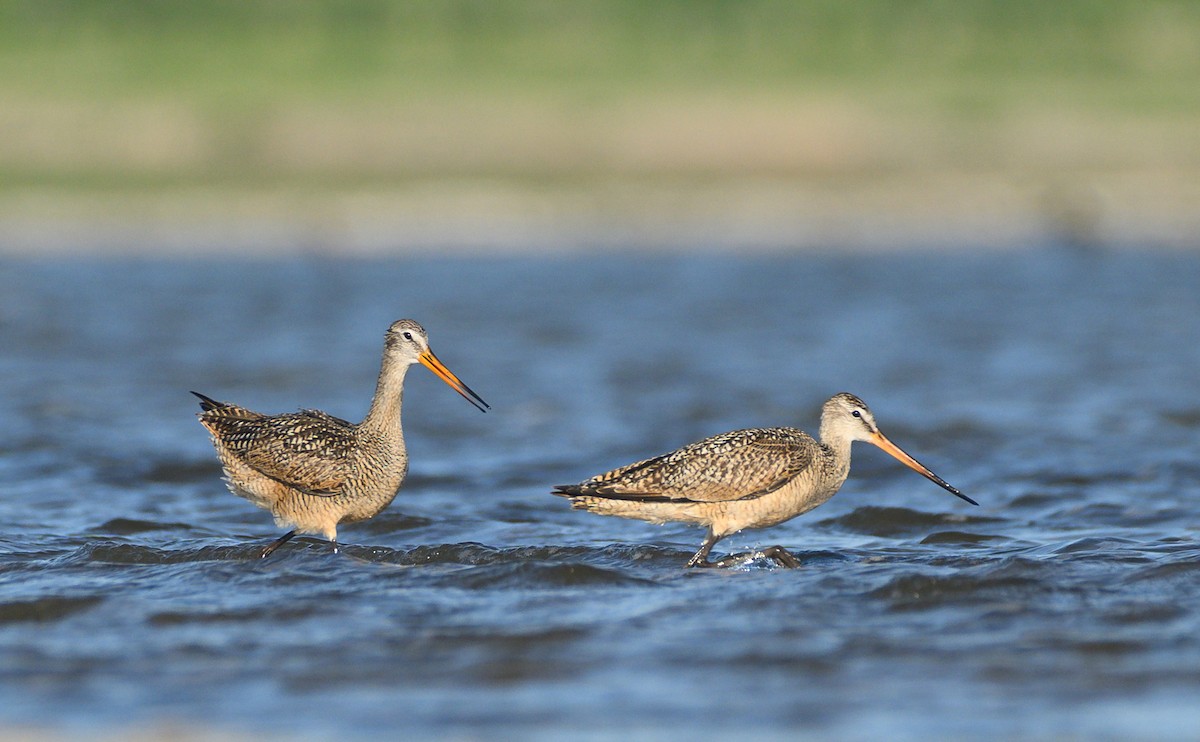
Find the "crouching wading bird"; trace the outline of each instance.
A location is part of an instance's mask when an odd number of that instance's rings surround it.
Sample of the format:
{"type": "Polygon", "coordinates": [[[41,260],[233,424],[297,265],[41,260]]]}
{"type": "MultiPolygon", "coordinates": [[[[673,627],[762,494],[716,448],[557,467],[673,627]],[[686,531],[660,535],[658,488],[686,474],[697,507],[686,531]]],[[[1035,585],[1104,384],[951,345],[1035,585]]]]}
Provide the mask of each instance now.
{"type": "Polygon", "coordinates": [[[263,549],[260,556],[265,557],[298,533],[323,535],[336,545],[338,524],[367,520],[391,504],[408,471],[408,460],[401,424],[403,385],[409,366],[420,362],[484,413],[490,406],[438,360],[429,347],[427,332],[411,318],[394,322],[386,332],[382,363],[370,409],[361,423],[354,424],[317,410],[304,409],[294,413],[264,415],[193,392],[201,401],[200,422],[210,431],[230,491],[271,512],[280,527],[293,529],[263,549]]]}
{"type": "Polygon", "coordinates": [[[683,522],[706,526],[709,531],[701,546],[688,562],[687,567],[738,566],[761,554],[786,567],[799,567],[799,560],[779,545],[756,553],[733,555],[712,563],[708,557],[718,540],[747,528],[763,528],[789,520],[823,504],[837,492],[848,476],[852,441],[869,441],[964,501],[978,505],[891,442],[879,430],[867,405],[856,396],[840,392],[823,404],[819,442],[801,430],[783,427],[739,430],[710,437],[666,454],[599,474],[579,484],[555,486],[553,494],[569,498],[575,509],[656,523],[683,522]]]}

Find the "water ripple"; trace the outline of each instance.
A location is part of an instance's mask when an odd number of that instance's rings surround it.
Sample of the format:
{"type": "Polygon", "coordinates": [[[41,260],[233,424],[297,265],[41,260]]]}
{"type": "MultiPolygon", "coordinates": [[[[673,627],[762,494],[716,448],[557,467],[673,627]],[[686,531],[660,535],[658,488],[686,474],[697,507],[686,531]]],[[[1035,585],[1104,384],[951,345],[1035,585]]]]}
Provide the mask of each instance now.
{"type": "Polygon", "coordinates": [[[837,518],[820,521],[818,525],[884,538],[911,535],[949,526],[961,527],[994,523],[1000,519],[984,516],[975,516],[957,513],[930,513],[901,507],[863,506],[848,514],[837,518]]]}
{"type": "Polygon", "coordinates": [[[959,574],[937,575],[914,574],[902,576],[892,579],[884,586],[867,593],[872,597],[888,601],[894,610],[937,610],[953,604],[988,605],[999,603],[1026,603],[1051,591],[1047,585],[1035,578],[1026,576],[968,575],[959,574]]]}
{"type": "Polygon", "coordinates": [[[103,601],[101,596],[88,596],[70,597],[56,596],[27,600],[20,600],[0,602],[0,625],[21,622],[51,623],[90,609],[103,601]]]}

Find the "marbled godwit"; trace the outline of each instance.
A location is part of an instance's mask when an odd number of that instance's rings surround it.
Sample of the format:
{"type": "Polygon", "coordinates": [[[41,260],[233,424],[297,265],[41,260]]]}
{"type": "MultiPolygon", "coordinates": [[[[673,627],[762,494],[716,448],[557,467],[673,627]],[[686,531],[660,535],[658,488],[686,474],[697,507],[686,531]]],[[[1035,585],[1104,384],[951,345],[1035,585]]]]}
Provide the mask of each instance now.
{"type": "MultiPolygon", "coordinates": [[[[819,443],[806,433],[792,428],[767,428],[740,430],[710,437],[667,454],[599,474],[579,484],[556,486],[553,493],[571,499],[573,508],[656,523],[684,522],[707,526],[708,534],[686,566],[728,566],[744,563],[750,555],[732,555],[714,563],[707,559],[712,548],[720,539],[743,529],[771,526],[796,517],[826,502],[837,492],[848,476],[852,441],[869,441],[964,501],[978,505],[884,437],[865,403],[854,395],[839,392],[823,405],[819,443]]],[[[794,556],[778,545],[760,553],[786,567],[800,566],[794,556]]]]}
{"type": "Polygon", "coordinates": [[[297,533],[322,534],[336,545],[337,525],[372,518],[390,504],[407,474],[408,460],[401,424],[403,384],[408,368],[416,362],[424,365],[484,413],[489,405],[445,367],[429,349],[427,332],[411,318],[394,321],[386,333],[382,364],[370,409],[361,423],[354,424],[317,410],[267,416],[193,392],[201,401],[200,421],[211,433],[230,491],[273,513],[278,526],[293,529],[262,550],[264,558],[297,533]]]}

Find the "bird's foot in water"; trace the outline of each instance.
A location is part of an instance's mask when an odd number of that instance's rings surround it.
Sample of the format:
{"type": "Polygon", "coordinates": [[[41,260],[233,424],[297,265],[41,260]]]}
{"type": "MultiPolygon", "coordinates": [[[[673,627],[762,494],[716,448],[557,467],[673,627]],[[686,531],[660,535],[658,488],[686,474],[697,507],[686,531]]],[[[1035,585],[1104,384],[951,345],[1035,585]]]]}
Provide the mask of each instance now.
{"type": "Polygon", "coordinates": [[[759,551],[732,554],[716,561],[694,560],[687,566],[717,568],[737,568],[746,566],[759,559],[768,559],[785,568],[801,568],[801,562],[793,555],[781,546],[776,545],[759,551]]]}
{"type": "Polygon", "coordinates": [[[802,566],[800,561],[786,549],[781,546],[777,545],[768,548],[756,553],[756,556],[760,556],[774,561],[782,567],[789,568],[798,568],[802,566]]]}

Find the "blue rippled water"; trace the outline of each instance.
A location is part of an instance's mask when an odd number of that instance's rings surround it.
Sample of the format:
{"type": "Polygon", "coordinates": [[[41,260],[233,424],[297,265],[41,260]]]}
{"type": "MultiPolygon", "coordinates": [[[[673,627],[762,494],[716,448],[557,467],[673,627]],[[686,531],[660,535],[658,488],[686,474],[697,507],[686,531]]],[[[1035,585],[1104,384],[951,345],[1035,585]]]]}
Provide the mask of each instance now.
{"type": "Polygon", "coordinates": [[[810,739],[1047,738],[1194,739],[1200,724],[1200,254],[1128,250],[1107,253],[1049,249],[973,254],[590,255],[562,257],[212,260],[0,260],[0,728],[69,737],[114,737],[167,730],[250,737],[617,739],[769,738],[810,739]],[[843,389],[864,397],[888,435],[982,505],[971,508],[872,448],[860,446],[843,492],[816,511],[770,530],[741,532],[718,545],[732,552],[782,543],[802,559],[802,569],[683,570],[702,533],[574,512],[548,488],[735,427],[788,424],[815,431],[820,403],[843,389]],[[493,406],[484,416],[419,367],[409,375],[404,418],[413,468],[397,501],[375,520],[341,529],[342,549],[301,537],[262,562],[255,552],[279,533],[266,514],[227,493],[189,389],[270,413],[312,406],[354,420],[366,413],[387,323],[406,315],[423,322],[439,357],[493,406]]]}

